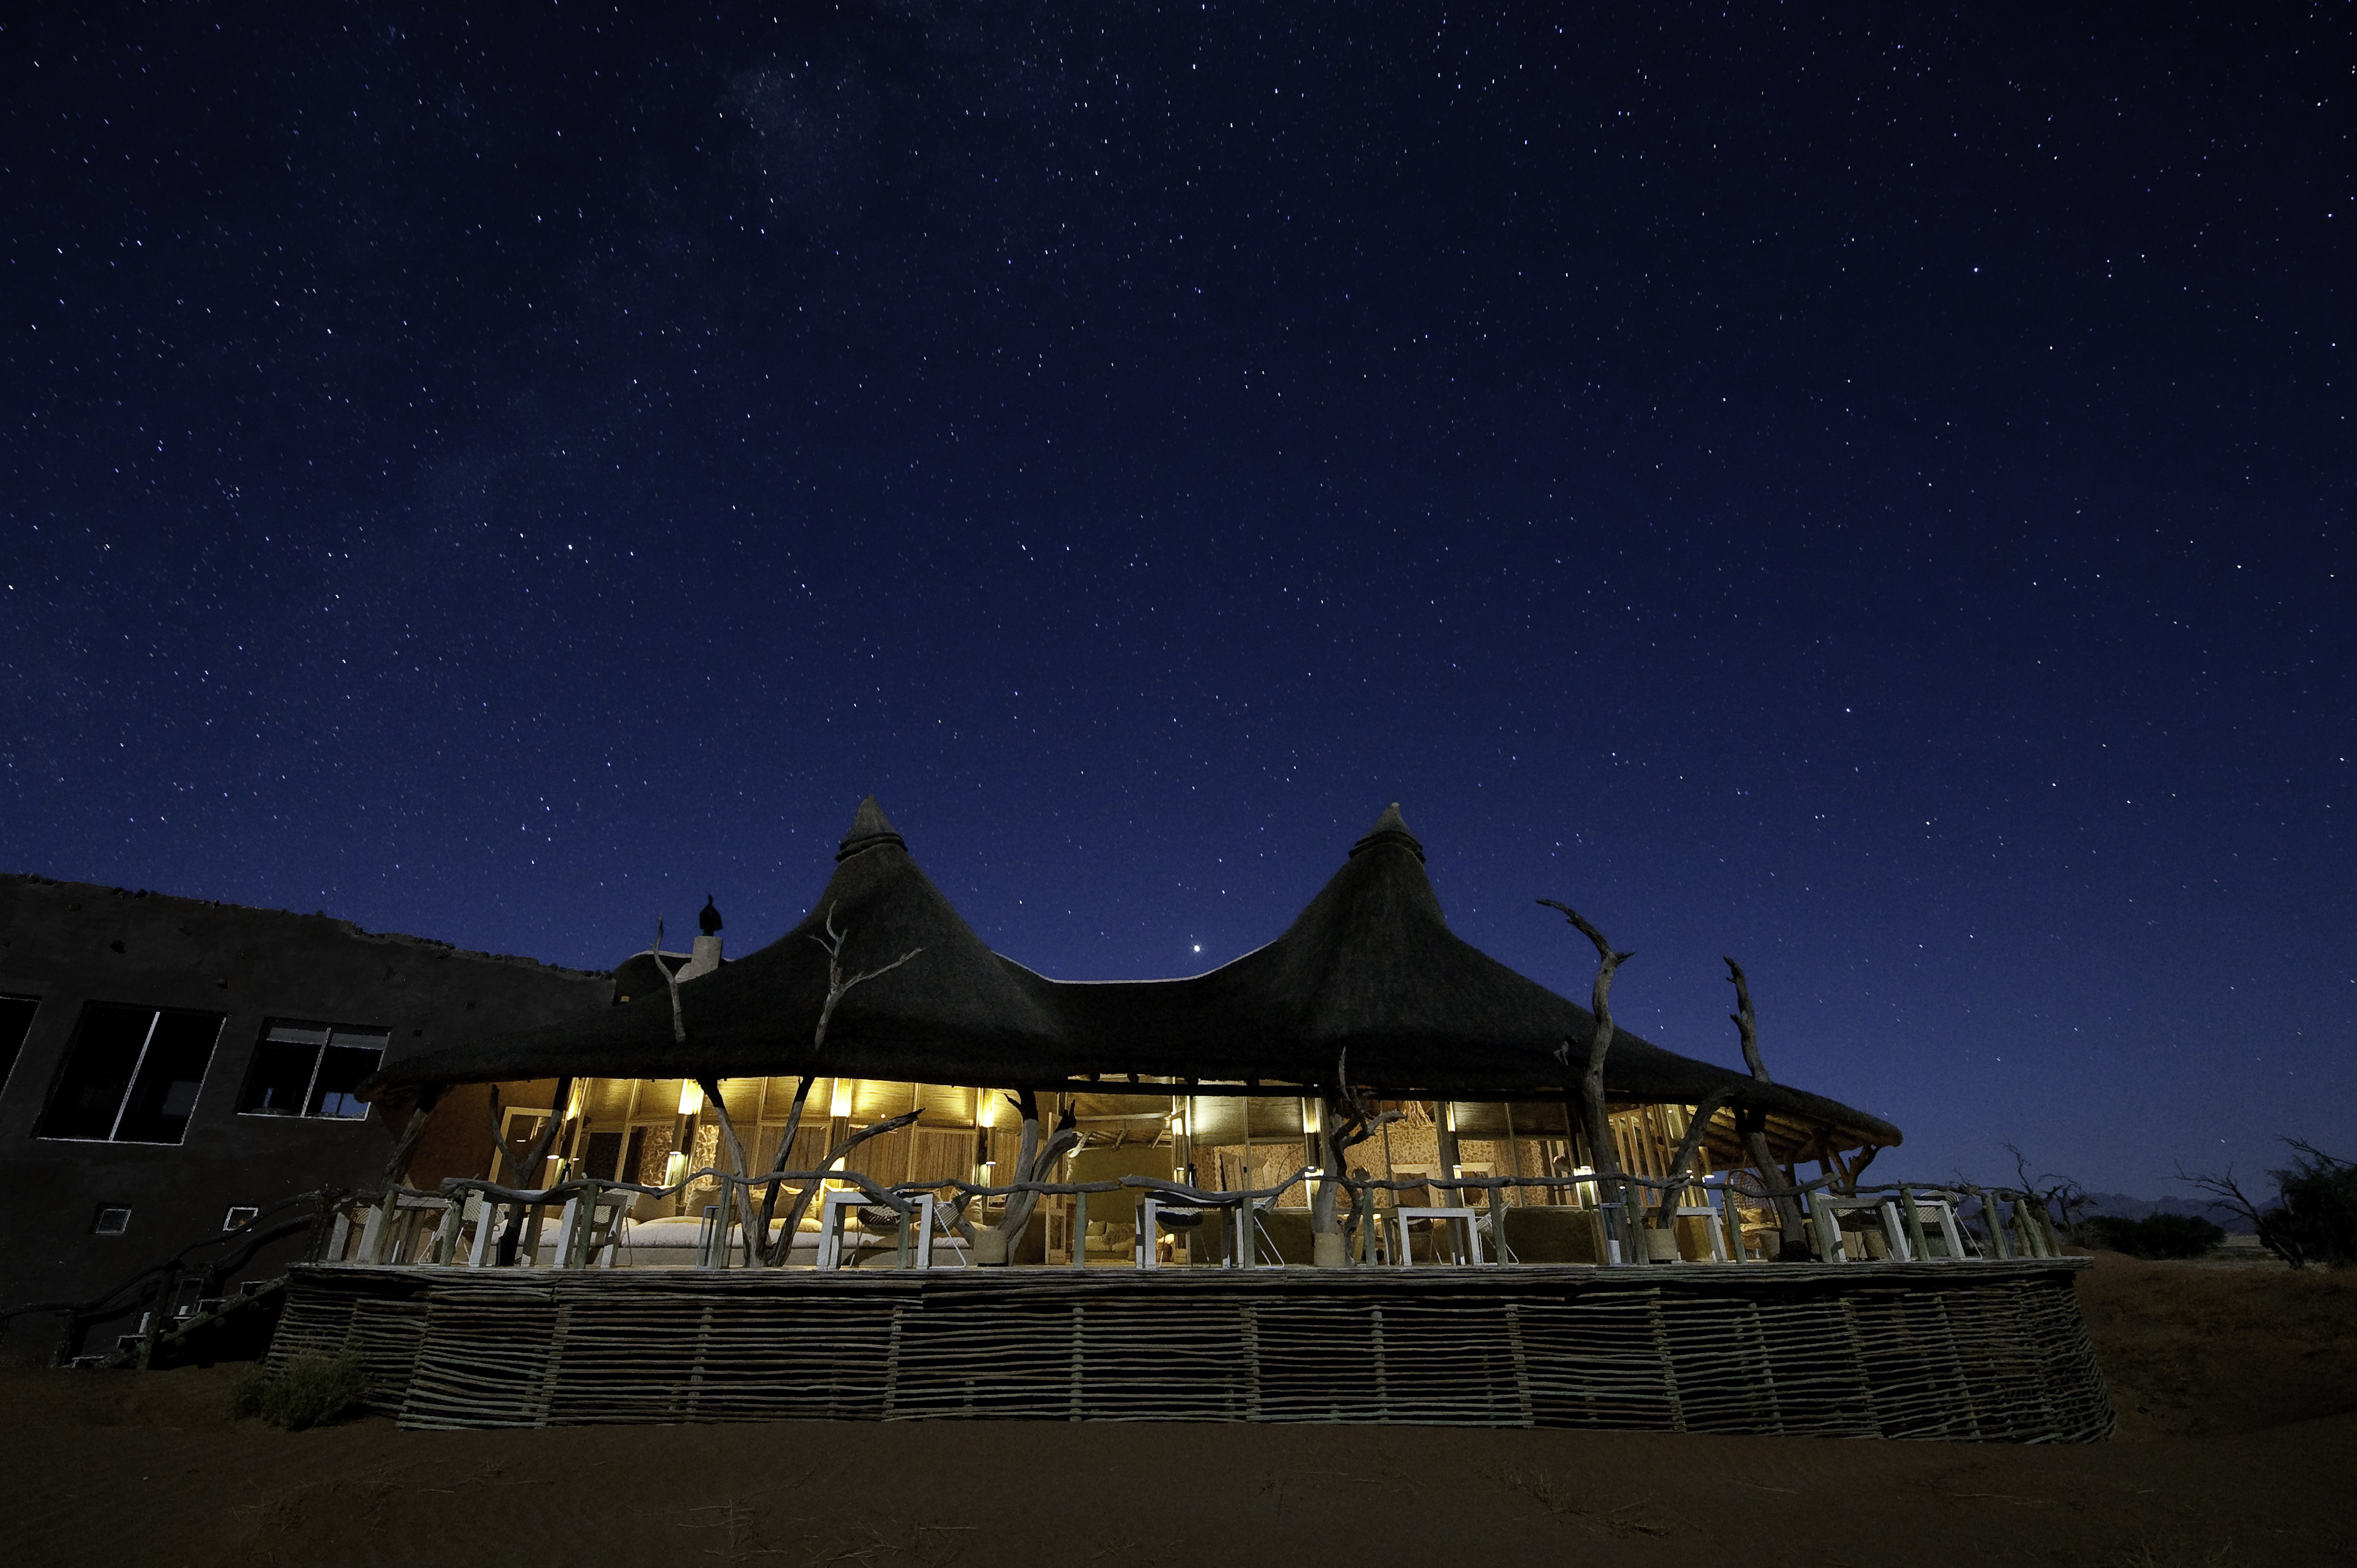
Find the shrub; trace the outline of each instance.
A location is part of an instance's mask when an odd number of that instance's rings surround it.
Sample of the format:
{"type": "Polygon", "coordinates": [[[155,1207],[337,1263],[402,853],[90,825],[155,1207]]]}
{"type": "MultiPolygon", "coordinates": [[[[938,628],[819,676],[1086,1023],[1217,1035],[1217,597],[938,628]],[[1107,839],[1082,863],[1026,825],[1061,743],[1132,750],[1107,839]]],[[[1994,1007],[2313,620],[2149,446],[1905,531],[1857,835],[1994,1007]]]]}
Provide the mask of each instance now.
{"type": "Polygon", "coordinates": [[[2225,1232],[2212,1221],[2199,1217],[2160,1213],[2138,1221],[2106,1216],[2092,1219],[2081,1224],[2080,1231],[2092,1244],[2144,1259],[2185,1259],[2204,1257],[2225,1240],[2225,1232]]]}
{"type": "Polygon", "coordinates": [[[2270,1172],[2278,1183],[2281,1207],[2261,1217],[2261,1232],[2272,1247],[2289,1261],[2343,1266],[2357,1262],[2357,1162],[2341,1160],[2303,1143],[2292,1142],[2298,1156],[2290,1168],[2270,1172]]]}
{"type": "Polygon", "coordinates": [[[295,1356],[275,1374],[256,1367],[239,1380],[231,1391],[231,1412],[233,1417],[258,1416],[293,1432],[337,1420],[362,1405],[369,1392],[369,1376],[357,1352],[347,1351],[333,1359],[309,1353],[295,1356]]]}

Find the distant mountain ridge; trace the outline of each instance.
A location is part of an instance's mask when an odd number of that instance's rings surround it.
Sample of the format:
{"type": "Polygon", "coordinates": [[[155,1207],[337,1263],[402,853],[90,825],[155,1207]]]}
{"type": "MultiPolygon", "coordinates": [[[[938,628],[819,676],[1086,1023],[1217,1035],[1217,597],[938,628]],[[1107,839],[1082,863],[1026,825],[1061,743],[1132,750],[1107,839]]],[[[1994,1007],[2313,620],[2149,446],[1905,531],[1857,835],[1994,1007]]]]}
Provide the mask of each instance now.
{"type": "Polygon", "coordinates": [[[2080,1218],[2104,1216],[2137,1221],[2157,1214],[2188,1215],[2208,1219],[2230,1234],[2254,1234],[2255,1229],[2249,1218],[2219,1202],[2176,1197],[2149,1200],[2117,1193],[2089,1193],[2080,1218]]]}

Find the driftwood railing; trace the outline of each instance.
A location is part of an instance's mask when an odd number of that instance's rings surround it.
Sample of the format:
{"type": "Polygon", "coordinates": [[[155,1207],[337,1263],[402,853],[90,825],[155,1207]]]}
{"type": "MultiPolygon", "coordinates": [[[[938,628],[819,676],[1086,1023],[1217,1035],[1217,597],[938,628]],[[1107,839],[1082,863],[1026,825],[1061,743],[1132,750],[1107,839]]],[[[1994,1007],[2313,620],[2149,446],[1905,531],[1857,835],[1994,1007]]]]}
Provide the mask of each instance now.
{"type": "MultiPolygon", "coordinates": [[[[954,1246],[973,1240],[966,1207],[1024,1193],[1071,1198],[1070,1266],[1085,1267],[1086,1214],[1091,1195],[1139,1192],[1163,1210],[1233,1213],[1236,1265],[1257,1266],[1257,1221],[1297,1185],[1327,1178],[1307,1166],[1270,1187],[1214,1191],[1146,1176],[1095,1182],[1016,1182],[998,1187],[959,1180],[882,1186],[855,1170],[780,1171],[754,1176],[707,1166],[660,1186],[582,1177],[532,1190],[477,1178],[450,1178],[432,1191],[396,1186],[343,1203],[321,1230],[314,1261],[377,1263],[534,1263],[549,1212],[559,1220],[552,1266],[576,1269],[615,1255],[627,1208],[640,1198],[671,1199],[707,1183],[723,1195],[706,1212],[695,1248],[697,1267],[727,1269],[737,1253],[753,1260],[767,1239],[751,1236],[757,1190],[776,1183],[848,1188],[896,1219],[895,1264],[905,1269],[921,1247],[914,1226],[937,1226],[954,1246]],[[469,1223],[475,1237],[466,1258],[457,1250],[469,1223]],[[956,1194],[946,1220],[939,1216],[944,1191],[956,1194]]],[[[1523,1177],[1489,1176],[1383,1180],[1333,1176],[1351,1199],[1341,1219],[1351,1264],[1376,1262],[1403,1192],[1446,1190],[1460,1199],[1448,1213],[1480,1227],[1496,1263],[1518,1262],[1507,1240],[1507,1189],[1586,1190],[1580,1208],[1598,1212],[1606,1238],[1604,1263],[1619,1267],[1679,1261],[1674,1247],[1641,1239],[1666,1234],[1644,1220],[1666,1203],[1677,1218],[1707,1221],[1713,1262],[1751,1262],[1747,1232],[1774,1232],[1773,1222],[1745,1224],[1742,1208],[1766,1211],[1781,1197],[1803,1206],[1815,1261],[2016,1261],[2060,1256],[2052,1221],[2038,1194],[2002,1187],[1906,1183],[1839,1187],[1834,1175],[1790,1186],[1739,1183],[1735,1176],[1677,1179],[1581,1174],[1523,1177]],[[1376,1199],[1384,1192],[1395,1198],[1389,1212],[1376,1199]]],[[[1150,1258],[1157,1238],[1141,1236],[1140,1262],[1150,1258]]],[[[822,1230],[837,1222],[834,1210],[822,1208],[822,1230]]]]}
{"type": "Polygon", "coordinates": [[[296,1195],[259,1209],[236,1229],[205,1234],[107,1291],[84,1300],[36,1300],[0,1306],[0,1331],[21,1316],[55,1316],[61,1320],[60,1336],[51,1359],[58,1365],[105,1363],[148,1367],[160,1339],[196,1320],[214,1316],[253,1296],[263,1282],[249,1282],[242,1296],[224,1296],[224,1285],[270,1246],[310,1232],[307,1252],[318,1257],[334,1215],[350,1204],[350,1194],[320,1188],[296,1195]],[[116,1337],[113,1348],[85,1356],[85,1343],[92,1329],[135,1315],[135,1328],[116,1337]]]}

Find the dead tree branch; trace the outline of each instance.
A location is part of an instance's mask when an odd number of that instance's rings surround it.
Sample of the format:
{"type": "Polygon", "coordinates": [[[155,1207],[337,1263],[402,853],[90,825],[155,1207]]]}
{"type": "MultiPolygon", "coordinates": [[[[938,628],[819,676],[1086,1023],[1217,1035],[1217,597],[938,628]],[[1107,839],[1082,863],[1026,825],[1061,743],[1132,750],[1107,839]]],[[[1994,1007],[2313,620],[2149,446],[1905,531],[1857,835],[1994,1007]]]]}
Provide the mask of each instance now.
{"type": "MultiPolygon", "coordinates": [[[[550,1115],[518,1170],[519,1187],[538,1187],[537,1176],[565,1121],[575,1079],[566,1075],[558,1079],[550,1115]]],[[[517,1205],[499,1242],[498,1261],[501,1266],[513,1263],[532,1206],[517,1205]]],[[[536,1231],[538,1219],[532,1220],[536,1231]]]]}
{"type": "Polygon", "coordinates": [[[2294,1270],[2301,1269],[2310,1261],[2291,1228],[2280,1223],[2286,1217],[2281,1207],[2265,1210],[2241,1187],[2231,1165],[2221,1174],[2188,1175],[2179,1164],[2174,1178],[2208,1195],[2215,1201],[2236,1211],[2251,1222],[2262,1246],[2294,1270]]]}
{"type": "MultiPolygon", "coordinates": [[[[770,1199],[765,1202],[761,1217],[760,1260],[765,1266],[780,1266],[786,1260],[799,1230],[799,1225],[818,1184],[797,1188],[776,1240],[772,1241],[767,1236],[777,1184],[771,1183],[770,1199]]],[[[903,1113],[851,1133],[831,1148],[817,1168],[823,1171],[832,1170],[858,1145],[871,1138],[895,1132],[920,1120],[921,1109],[903,1113]]]]}
{"type": "MultiPolygon", "coordinates": [[[[1023,1119],[1017,1166],[1017,1181],[1034,1183],[1045,1180],[1045,1173],[1079,1142],[1074,1108],[1068,1102],[1063,1108],[1054,1131],[1043,1147],[1039,1143],[1039,1112],[1036,1093],[1027,1089],[1018,1091],[1017,1106],[1023,1119]]],[[[1010,1255],[1036,1208],[1039,1193],[1028,1191],[1012,1194],[996,1230],[1006,1237],[1010,1255]]]]}
{"type": "MultiPolygon", "coordinates": [[[[1722,957],[1737,992],[1738,1011],[1728,1015],[1738,1029],[1742,1051],[1754,1080],[1763,1083],[1772,1082],[1758,1046],[1755,1012],[1743,968],[1730,957],[1722,957]]],[[[1747,1149],[1768,1191],[1793,1185],[1774,1158],[1766,1135],[1764,1114],[1756,1112],[1747,1116],[1738,1112],[1738,1125],[1747,1149]]],[[[1798,1201],[1787,1192],[1770,1197],[1785,1247],[1807,1245],[1806,1227],[1798,1201]]]]}
{"type": "MultiPolygon", "coordinates": [[[[828,957],[828,985],[813,1031],[813,1061],[823,1052],[834,1012],[849,992],[909,962],[924,950],[913,949],[875,970],[845,975],[841,956],[850,932],[835,929],[835,906],[830,904],[823,923],[824,935],[812,934],[810,938],[828,957]]],[[[792,1241],[794,1224],[789,1223],[782,1245],[772,1248],[766,1240],[774,1215],[781,1184],[777,1178],[789,1165],[816,1074],[807,1072],[801,1078],[770,1171],[759,1213],[758,1246],[748,1236],[748,1254],[768,1267],[780,1264],[792,1241]]],[[[868,1133],[864,1133],[840,1144],[819,1167],[823,1169],[868,1133]]],[[[791,1216],[796,1224],[812,1191],[805,1187],[798,1194],[791,1216]]],[[[905,1123],[878,1123],[876,1130],[888,1130],[889,1125],[905,1123]]]]}
{"type": "Polygon", "coordinates": [[[1384,1125],[1404,1119],[1399,1110],[1374,1112],[1349,1081],[1346,1047],[1339,1054],[1335,1084],[1324,1097],[1326,1118],[1319,1177],[1312,1199],[1312,1230],[1319,1234],[1339,1233],[1338,1209],[1347,1150],[1366,1141],[1384,1125]]]}
{"type": "Polygon", "coordinates": [[[2027,1158],[2017,1146],[2008,1141],[2001,1145],[2014,1157],[2021,1190],[2050,1218],[2059,1221],[2065,1235],[2075,1229],[2079,1217],[2090,1201],[2083,1187],[2075,1180],[2050,1171],[2033,1178],[2029,1173],[2027,1158]]]}
{"type": "MultiPolygon", "coordinates": [[[[1621,1174],[1612,1136],[1604,1087],[1606,1062],[1616,1031],[1609,1009],[1609,992],[1617,969],[1635,954],[1615,950],[1599,929],[1563,902],[1540,898],[1539,904],[1559,910],[1593,944],[1598,955],[1598,968],[1591,992],[1595,1027],[1587,1055],[1581,1093],[1599,1191],[1609,1187],[1620,1197],[1622,1214],[1633,1221],[1640,1212],[1634,1189],[1619,1180],[1621,1174]]],[[[1557,1050],[1557,1059],[1568,1069],[1573,1044],[1567,1038],[1557,1050]]],[[[1629,1246],[1636,1245],[1633,1222],[1629,1246]]]]}
{"type": "Polygon", "coordinates": [[[1686,1176],[1713,1118],[1730,1101],[1736,1091],[1732,1086],[1720,1090],[1693,1108],[1687,1127],[1667,1171],[1667,1178],[1673,1185],[1663,1187],[1653,1222],[1657,1229],[1673,1226],[1681,1191],[1676,1184],[1686,1176]]]}
{"type": "Polygon", "coordinates": [[[809,940],[819,945],[828,957],[829,975],[828,987],[814,1031],[813,1056],[823,1049],[830,1024],[838,1005],[852,989],[876,979],[909,962],[922,951],[921,948],[913,949],[877,969],[845,976],[842,961],[842,951],[849,932],[838,932],[834,926],[834,906],[830,905],[823,924],[825,935],[812,934],[809,940]]]}

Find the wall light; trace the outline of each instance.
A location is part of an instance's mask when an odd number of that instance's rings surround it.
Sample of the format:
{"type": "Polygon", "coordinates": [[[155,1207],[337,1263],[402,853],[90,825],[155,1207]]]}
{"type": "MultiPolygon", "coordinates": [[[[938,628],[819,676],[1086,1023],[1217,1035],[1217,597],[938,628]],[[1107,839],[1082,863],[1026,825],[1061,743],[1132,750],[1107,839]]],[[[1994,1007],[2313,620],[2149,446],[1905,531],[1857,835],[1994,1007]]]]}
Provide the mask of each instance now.
{"type": "Polygon", "coordinates": [[[671,1187],[678,1185],[685,1176],[688,1166],[686,1153],[675,1151],[668,1155],[665,1163],[662,1186],[671,1187]]]}
{"type": "Polygon", "coordinates": [[[834,1080],[832,1090],[830,1116],[836,1119],[847,1118],[851,1112],[854,1079],[838,1078],[834,1080]]]}
{"type": "Polygon", "coordinates": [[[678,1113],[683,1116],[693,1116],[699,1112],[704,1103],[704,1096],[701,1089],[693,1079],[683,1079],[678,1104],[678,1113]]]}

